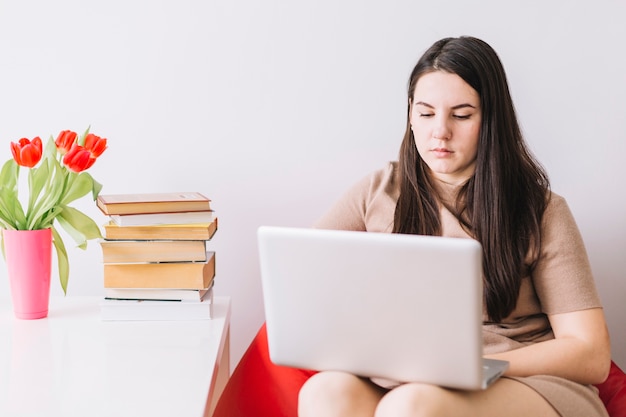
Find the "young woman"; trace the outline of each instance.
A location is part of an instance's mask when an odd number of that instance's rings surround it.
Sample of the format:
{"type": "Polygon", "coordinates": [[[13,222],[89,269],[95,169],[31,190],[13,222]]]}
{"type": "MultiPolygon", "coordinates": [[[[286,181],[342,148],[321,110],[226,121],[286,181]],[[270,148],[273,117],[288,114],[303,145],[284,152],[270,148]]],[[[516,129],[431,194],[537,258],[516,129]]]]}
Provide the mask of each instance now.
{"type": "Polygon", "coordinates": [[[510,361],[510,367],[505,376],[485,391],[460,391],[419,383],[401,384],[372,380],[341,372],[320,372],[309,379],[299,392],[299,417],[361,416],[392,417],[425,416],[545,416],[578,417],[607,416],[593,384],[601,383],[607,376],[610,365],[610,342],[604,317],[581,236],[565,200],[550,190],[547,175],[528,150],[519,127],[502,65],[495,51],[486,43],[474,37],[441,39],[427,50],[413,70],[409,81],[407,125],[398,160],[366,177],[352,188],[317,224],[319,228],[434,235],[476,239],[482,244],[484,255],[484,312],[483,327],[485,356],[510,361]]]}

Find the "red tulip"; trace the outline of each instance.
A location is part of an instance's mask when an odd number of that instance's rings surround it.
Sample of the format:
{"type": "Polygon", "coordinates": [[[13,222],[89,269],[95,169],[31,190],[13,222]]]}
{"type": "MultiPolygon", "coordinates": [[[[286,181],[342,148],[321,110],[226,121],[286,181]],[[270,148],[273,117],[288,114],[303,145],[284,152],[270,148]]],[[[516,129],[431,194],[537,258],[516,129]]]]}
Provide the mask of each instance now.
{"type": "Polygon", "coordinates": [[[21,138],[18,143],[11,142],[11,151],[16,162],[21,166],[32,168],[41,160],[42,154],[42,140],[38,137],[36,137],[31,141],[25,138],[21,138]]]}
{"type": "Polygon", "coordinates": [[[92,166],[96,162],[96,157],[93,157],[91,151],[80,145],[74,144],[70,151],[66,153],[63,159],[63,164],[70,170],[74,172],[81,172],[86,170],[92,166]]]}
{"type": "Polygon", "coordinates": [[[96,160],[107,148],[107,139],[98,136],[90,133],[85,136],[85,142],[83,146],[79,146],[76,142],[69,151],[65,155],[63,159],[64,165],[70,170],[74,172],[81,172],[87,170],[94,164],[96,160]]]}
{"type": "Polygon", "coordinates": [[[107,148],[107,138],[102,138],[89,132],[85,138],[84,147],[91,151],[92,156],[95,158],[99,157],[107,148]]]}
{"type": "Polygon", "coordinates": [[[65,130],[60,132],[55,142],[57,148],[59,152],[63,155],[69,152],[77,138],[77,133],[69,130],[65,130]]]}

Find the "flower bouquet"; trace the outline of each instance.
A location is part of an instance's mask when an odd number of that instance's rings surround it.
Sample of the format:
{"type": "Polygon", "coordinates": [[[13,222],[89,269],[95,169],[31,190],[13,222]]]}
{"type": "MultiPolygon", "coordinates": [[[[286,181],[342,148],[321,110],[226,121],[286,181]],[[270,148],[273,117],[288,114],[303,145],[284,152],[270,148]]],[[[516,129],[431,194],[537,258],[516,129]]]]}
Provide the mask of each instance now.
{"type": "MultiPolygon", "coordinates": [[[[62,131],[55,140],[51,136],[44,149],[41,138],[37,137],[31,140],[24,138],[10,144],[13,157],[4,164],[0,172],[0,228],[7,230],[35,230],[52,229],[52,242],[57,253],[59,277],[62,289],[66,294],[69,275],[69,261],[64,243],[55,226],[56,222],[70,235],[81,249],[85,249],[89,240],[101,237],[99,226],[88,216],[69,204],[90,193],[94,201],[103,187],[86,172],[107,148],[107,139],[89,133],[89,128],[81,135],[69,130],[62,131]],[[23,168],[28,169],[28,194],[27,205],[23,206],[18,194],[20,173],[23,168]]],[[[3,238],[3,255],[5,243],[3,238]]]]}

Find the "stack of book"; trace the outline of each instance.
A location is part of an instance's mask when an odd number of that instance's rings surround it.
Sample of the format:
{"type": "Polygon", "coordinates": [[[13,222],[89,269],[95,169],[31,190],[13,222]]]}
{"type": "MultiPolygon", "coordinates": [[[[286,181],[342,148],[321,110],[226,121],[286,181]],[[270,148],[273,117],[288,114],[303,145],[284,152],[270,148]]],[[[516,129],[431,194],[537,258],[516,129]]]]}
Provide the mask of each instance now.
{"type": "Polygon", "coordinates": [[[109,222],[104,225],[104,238],[100,241],[102,250],[104,274],[104,298],[101,303],[101,319],[106,320],[179,320],[210,319],[212,315],[213,289],[215,274],[215,252],[207,249],[207,242],[212,239],[217,230],[218,220],[208,198],[197,192],[178,193],[99,195],[97,205],[103,213],[109,217],[109,222]]]}

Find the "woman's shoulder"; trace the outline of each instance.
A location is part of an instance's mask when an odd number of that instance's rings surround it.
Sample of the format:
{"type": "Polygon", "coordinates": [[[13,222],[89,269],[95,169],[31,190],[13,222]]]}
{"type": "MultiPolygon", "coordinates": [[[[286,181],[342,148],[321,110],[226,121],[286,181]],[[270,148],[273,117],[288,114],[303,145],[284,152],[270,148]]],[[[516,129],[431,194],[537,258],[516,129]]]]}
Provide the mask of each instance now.
{"type": "Polygon", "coordinates": [[[391,231],[396,202],[399,191],[397,168],[397,163],[392,161],[364,176],[337,200],[330,210],[315,223],[314,227],[332,229],[361,230],[372,231],[391,231]]]}
{"type": "Polygon", "coordinates": [[[576,220],[572,211],[565,197],[552,191],[548,193],[549,199],[542,218],[542,228],[543,240],[549,240],[553,238],[565,237],[570,240],[575,239],[579,239],[579,232],[576,220]]]}
{"type": "Polygon", "coordinates": [[[394,204],[399,194],[399,180],[398,163],[395,161],[390,161],[383,166],[370,172],[365,175],[350,188],[346,194],[351,198],[360,200],[367,205],[385,195],[385,200],[392,199],[394,204]]]}
{"type": "Polygon", "coordinates": [[[547,192],[548,199],[544,215],[550,215],[548,216],[558,215],[564,212],[570,212],[569,207],[567,201],[565,197],[551,190],[547,192]]]}
{"type": "Polygon", "coordinates": [[[371,186],[379,188],[379,187],[388,188],[390,185],[394,188],[398,186],[399,182],[399,170],[397,161],[389,161],[382,167],[375,170],[371,172],[363,179],[370,183],[371,186]]]}

